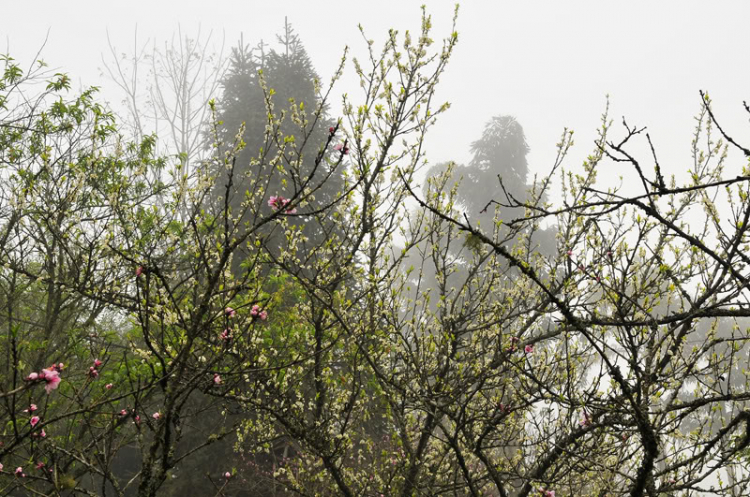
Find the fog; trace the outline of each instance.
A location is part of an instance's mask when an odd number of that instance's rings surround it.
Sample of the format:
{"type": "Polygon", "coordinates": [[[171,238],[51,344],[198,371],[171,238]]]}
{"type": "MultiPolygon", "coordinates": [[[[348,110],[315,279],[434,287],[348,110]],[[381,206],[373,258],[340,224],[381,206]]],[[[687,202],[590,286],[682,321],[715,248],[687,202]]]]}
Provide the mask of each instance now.
{"type": "MultiPolygon", "coordinates": [[[[750,137],[740,105],[746,97],[750,68],[746,62],[750,36],[745,22],[750,15],[750,5],[743,1],[722,2],[720,6],[695,0],[614,2],[587,1],[561,2],[531,0],[527,2],[477,1],[461,3],[458,23],[459,43],[437,96],[451,103],[451,112],[429,133],[427,151],[430,162],[469,160],[468,144],[477,138],[489,118],[500,114],[514,115],[523,126],[530,149],[530,170],[542,174],[551,167],[557,142],[565,126],[576,131],[576,144],[570,164],[578,163],[590,153],[607,95],[611,98],[611,117],[618,123],[623,115],[631,125],[647,126],[665,170],[677,174],[685,170],[696,115],[700,109],[699,89],[706,90],[715,98],[715,109],[728,128],[750,137]]],[[[122,4],[84,0],[75,2],[75,9],[60,1],[10,2],[0,20],[0,32],[11,55],[27,64],[47,40],[41,55],[46,62],[72,75],[82,86],[99,86],[116,109],[120,98],[110,81],[101,75],[102,55],[108,53],[107,34],[120,53],[132,54],[136,29],[139,42],[151,41],[161,45],[180,29],[186,36],[210,32],[218,46],[223,37],[227,47],[235,46],[241,33],[252,46],[260,40],[273,44],[287,17],[300,37],[323,81],[328,81],[347,45],[354,57],[365,57],[365,46],[357,26],[362,25],[369,39],[384,42],[389,28],[417,31],[419,24],[419,4],[388,0],[381,2],[282,2],[224,1],[146,2],[138,0],[122,4]]],[[[427,4],[435,26],[433,34],[437,41],[448,33],[454,3],[441,1],[427,4]]],[[[350,69],[335,94],[356,93],[358,85],[350,69]]],[[[334,109],[341,100],[333,98],[334,109]]]]}
{"type": "Polygon", "coordinates": [[[454,3],[434,0],[426,6],[433,44],[420,45],[421,5],[412,2],[102,1],[53,2],[8,2],[0,19],[0,52],[31,73],[38,58],[51,68],[44,80],[24,79],[8,59],[0,78],[0,422],[0,495],[232,495],[420,495],[563,496],[750,495],[750,165],[750,33],[747,1],[471,1],[461,3],[453,32],[454,3]],[[171,94],[165,66],[155,84],[148,57],[169,64],[166,52],[189,39],[206,46],[184,60],[205,63],[195,85],[171,94]],[[391,29],[397,30],[397,50],[375,63],[391,29]],[[324,106],[317,106],[345,56],[343,71],[324,106]],[[175,102],[185,105],[166,119],[157,115],[175,102]],[[137,53],[139,77],[131,80],[131,59],[137,53]],[[319,75],[323,93],[316,93],[310,74],[319,75]],[[93,99],[75,97],[97,86],[93,99]],[[92,104],[101,101],[117,120],[92,104]],[[139,90],[122,91],[137,78],[139,90]]]}

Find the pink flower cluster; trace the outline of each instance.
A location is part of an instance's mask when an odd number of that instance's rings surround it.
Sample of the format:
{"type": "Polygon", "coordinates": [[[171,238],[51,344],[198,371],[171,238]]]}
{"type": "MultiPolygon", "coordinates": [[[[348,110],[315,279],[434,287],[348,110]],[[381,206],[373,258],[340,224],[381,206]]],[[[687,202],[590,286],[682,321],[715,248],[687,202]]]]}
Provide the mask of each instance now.
{"type": "MultiPolygon", "coordinates": [[[[506,349],[506,353],[515,353],[518,349],[518,345],[520,341],[519,337],[514,336],[510,338],[510,345],[506,349]]],[[[524,353],[530,354],[534,352],[534,347],[531,343],[524,346],[524,353]]]]}
{"type": "Polygon", "coordinates": [[[342,155],[348,155],[349,153],[349,148],[344,144],[339,143],[333,147],[334,149],[335,150],[341,152],[342,155]]]}
{"type": "MultiPolygon", "coordinates": [[[[29,423],[30,423],[32,429],[36,427],[40,423],[41,419],[39,416],[34,415],[30,417],[29,423]]],[[[43,428],[38,432],[33,433],[30,435],[34,438],[46,438],[46,433],[43,428]]],[[[36,407],[33,403],[31,406],[31,412],[36,411],[36,407]]]]}
{"type": "MultiPolygon", "coordinates": [[[[120,416],[126,416],[129,414],[133,415],[134,424],[139,425],[141,419],[140,415],[136,414],[134,408],[129,411],[125,409],[123,409],[119,412],[120,416]]],[[[161,415],[158,411],[151,416],[155,419],[158,420],[161,416],[161,415]]]]}
{"type": "Polygon", "coordinates": [[[282,196],[271,196],[268,201],[268,206],[278,211],[283,209],[286,214],[293,214],[297,213],[296,208],[288,209],[287,206],[290,202],[290,200],[285,198],[282,196]]]}
{"type": "Polygon", "coordinates": [[[220,335],[220,338],[224,341],[230,341],[232,337],[231,336],[231,331],[228,327],[227,329],[224,329],[220,335]]]}
{"type": "Polygon", "coordinates": [[[268,316],[267,311],[261,309],[261,307],[257,305],[253,305],[251,309],[250,314],[254,319],[266,320],[268,316]]]}
{"type": "Polygon", "coordinates": [[[551,490],[541,490],[541,497],[555,497],[555,491],[551,490]]]}
{"type": "Polygon", "coordinates": [[[225,310],[225,313],[227,317],[231,318],[235,317],[236,313],[236,312],[233,308],[229,307],[228,306],[225,310]]]}
{"type": "Polygon", "coordinates": [[[579,421],[579,425],[582,427],[590,426],[592,424],[592,420],[590,416],[587,411],[583,410],[583,415],[581,421],[579,421]]]}
{"type": "Polygon", "coordinates": [[[104,363],[100,359],[95,359],[92,367],[89,368],[89,376],[92,378],[97,378],[99,374],[98,368],[104,363]]]}
{"type": "Polygon", "coordinates": [[[48,394],[59,386],[61,380],[60,373],[63,367],[62,363],[43,370],[39,373],[35,372],[30,373],[25,380],[34,382],[41,381],[45,381],[45,389],[48,394]]]}
{"type": "Polygon", "coordinates": [[[506,350],[506,352],[511,353],[515,352],[517,349],[517,345],[519,341],[518,337],[514,336],[510,338],[510,345],[506,350]]]}

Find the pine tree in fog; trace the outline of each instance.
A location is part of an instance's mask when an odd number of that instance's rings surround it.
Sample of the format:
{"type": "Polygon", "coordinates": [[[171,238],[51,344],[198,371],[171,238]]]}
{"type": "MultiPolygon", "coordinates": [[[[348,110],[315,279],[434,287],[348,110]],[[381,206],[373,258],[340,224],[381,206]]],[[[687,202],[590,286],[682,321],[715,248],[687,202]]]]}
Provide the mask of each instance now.
{"type": "MultiPolygon", "coordinates": [[[[336,124],[329,116],[326,108],[320,108],[319,77],[299,37],[287,21],[282,32],[277,36],[278,48],[271,48],[262,42],[252,48],[242,41],[232,50],[228,72],[222,82],[223,94],[218,103],[219,137],[227,147],[240,137],[244,143],[244,149],[238,153],[231,185],[227,191],[228,177],[218,175],[214,198],[222,202],[225,195],[229,198],[229,204],[235,213],[239,212],[247,190],[253,191],[261,184],[269,197],[262,199],[263,212],[270,214],[274,209],[267,203],[272,195],[290,199],[305,189],[313,191],[315,200],[297,210],[289,219],[289,224],[300,226],[311,247],[329,238],[333,229],[325,219],[308,214],[331,201],[341,189],[342,182],[341,173],[331,174],[326,154],[321,154],[336,124]],[[277,132],[269,132],[268,112],[269,100],[276,113],[286,112],[286,118],[281,121],[277,132]],[[287,143],[285,155],[277,156],[281,140],[287,143]],[[307,120],[306,124],[295,123],[295,116],[307,120]],[[238,135],[244,123],[244,133],[238,135]]],[[[282,243],[280,234],[267,234],[278,243],[282,243]]]]}

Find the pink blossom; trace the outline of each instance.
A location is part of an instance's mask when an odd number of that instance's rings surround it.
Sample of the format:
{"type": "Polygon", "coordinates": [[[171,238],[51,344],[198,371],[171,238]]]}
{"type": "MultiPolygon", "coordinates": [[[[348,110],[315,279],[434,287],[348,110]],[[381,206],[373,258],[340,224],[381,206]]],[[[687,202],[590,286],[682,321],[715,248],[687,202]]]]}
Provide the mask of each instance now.
{"type": "Polygon", "coordinates": [[[339,151],[344,155],[348,155],[349,151],[349,149],[346,145],[339,143],[333,147],[335,151],[339,151]]]}
{"type": "Polygon", "coordinates": [[[0,463],[0,472],[2,472],[3,468],[4,467],[2,463],[0,463]]]}
{"type": "Polygon", "coordinates": [[[227,472],[223,475],[228,479],[232,477],[230,476],[232,476],[230,472],[227,472]]]}
{"type": "Polygon", "coordinates": [[[30,419],[30,423],[32,427],[36,426],[39,422],[40,421],[40,417],[38,416],[32,416],[30,419]]]}
{"type": "Polygon", "coordinates": [[[109,383],[105,385],[105,387],[108,391],[109,390],[113,388],[113,384],[111,383],[109,383]]]}
{"type": "Polygon", "coordinates": [[[542,497],[555,497],[555,491],[549,490],[542,490],[541,493],[542,497]]]}
{"type": "Polygon", "coordinates": [[[329,132],[330,134],[334,134],[336,130],[336,128],[334,127],[329,127],[329,132]]]}
{"type": "Polygon", "coordinates": [[[52,390],[57,389],[61,380],[58,372],[55,370],[42,370],[43,375],[42,377],[46,383],[45,389],[48,395],[52,390]]]}
{"type": "Polygon", "coordinates": [[[296,213],[296,208],[290,209],[285,208],[290,202],[290,200],[285,198],[282,196],[271,196],[268,201],[268,205],[275,210],[280,210],[285,209],[285,214],[292,214],[296,213]]]}
{"type": "Polygon", "coordinates": [[[225,310],[225,314],[230,318],[234,317],[236,315],[236,311],[232,308],[231,307],[227,307],[225,310]]]}
{"type": "Polygon", "coordinates": [[[532,353],[534,349],[533,345],[529,344],[524,347],[524,351],[527,353],[532,353]]]}
{"type": "Polygon", "coordinates": [[[90,367],[89,370],[89,375],[93,378],[97,378],[99,374],[97,370],[93,367],[90,367]]]}
{"type": "Polygon", "coordinates": [[[140,415],[136,415],[134,418],[134,420],[135,424],[139,424],[140,422],[140,415]]]}
{"type": "Polygon", "coordinates": [[[56,365],[53,366],[53,368],[59,372],[61,372],[64,368],[64,364],[61,362],[56,365]]]}
{"type": "Polygon", "coordinates": [[[266,311],[262,310],[260,306],[256,304],[255,306],[254,304],[250,312],[250,313],[253,318],[258,318],[262,320],[266,320],[268,315],[266,311]]]}
{"type": "Polygon", "coordinates": [[[568,250],[567,252],[567,256],[569,257],[573,255],[573,254],[572,250],[568,250]]]}
{"type": "Polygon", "coordinates": [[[160,412],[156,412],[152,414],[153,419],[158,420],[162,417],[161,416],[160,412]]]}
{"type": "Polygon", "coordinates": [[[590,426],[592,422],[592,421],[588,413],[584,410],[582,419],[579,421],[579,425],[583,427],[590,426]]]}
{"type": "Polygon", "coordinates": [[[127,415],[127,411],[126,409],[122,409],[119,414],[122,416],[123,416],[127,415]]]}
{"type": "Polygon", "coordinates": [[[46,463],[39,461],[36,465],[36,469],[39,470],[43,468],[44,468],[45,464],[46,463]]]}
{"type": "Polygon", "coordinates": [[[138,266],[135,272],[135,274],[136,278],[140,276],[140,275],[144,273],[144,267],[142,266],[138,266]]]}
{"type": "Polygon", "coordinates": [[[35,372],[31,372],[27,377],[27,380],[32,381],[39,379],[39,374],[35,372]]]}
{"type": "Polygon", "coordinates": [[[23,472],[23,471],[22,467],[17,467],[14,473],[15,473],[16,477],[17,476],[25,477],[25,475],[23,472]]]}
{"type": "Polygon", "coordinates": [[[46,433],[44,429],[42,429],[39,433],[39,437],[42,438],[46,438],[46,433]]]}
{"type": "Polygon", "coordinates": [[[99,367],[103,364],[101,360],[97,359],[95,359],[94,362],[94,367],[97,368],[99,367]]]}
{"type": "Polygon", "coordinates": [[[220,338],[225,341],[227,341],[231,340],[231,330],[227,328],[228,329],[223,330],[221,334],[220,333],[220,338]]]}
{"type": "Polygon", "coordinates": [[[27,413],[36,411],[38,408],[36,404],[30,404],[29,408],[23,411],[23,412],[27,413]]]}
{"type": "Polygon", "coordinates": [[[222,383],[222,380],[219,374],[214,374],[213,380],[214,384],[218,385],[222,383]]]}

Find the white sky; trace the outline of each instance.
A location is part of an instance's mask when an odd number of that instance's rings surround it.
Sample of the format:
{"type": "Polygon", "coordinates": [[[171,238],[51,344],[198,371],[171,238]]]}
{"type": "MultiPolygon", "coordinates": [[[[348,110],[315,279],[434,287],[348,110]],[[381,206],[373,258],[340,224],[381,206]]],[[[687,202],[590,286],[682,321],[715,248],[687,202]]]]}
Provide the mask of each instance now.
{"type": "MultiPolygon", "coordinates": [[[[523,126],[531,149],[529,160],[532,170],[542,172],[552,164],[556,144],[564,127],[576,130],[576,146],[568,164],[577,165],[590,152],[607,94],[611,97],[611,115],[618,124],[624,114],[631,125],[648,126],[665,173],[684,172],[689,166],[689,150],[695,116],[700,108],[699,89],[709,90],[721,121],[733,137],[750,144],[750,123],[741,103],[750,99],[750,29],[750,2],[744,1],[548,1],[466,0],[461,6],[458,24],[459,44],[440,89],[439,97],[453,105],[426,142],[430,161],[469,160],[469,143],[479,137],[485,123],[492,115],[513,114],[523,126]]],[[[362,23],[371,39],[384,41],[388,28],[419,30],[420,2],[401,1],[212,1],[142,1],[114,2],[79,0],[73,2],[19,0],[5,3],[0,21],[0,52],[9,47],[11,55],[27,64],[41,45],[49,28],[49,39],[42,56],[51,66],[63,69],[83,85],[102,85],[104,96],[114,102],[120,100],[109,81],[100,75],[101,54],[107,51],[107,29],[117,49],[132,52],[134,30],[137,23],[140,39],[168,40],[180,25],[184,33],[213,31],[217,41],[224,32],[227,46],[234,45],[243,31],[246,42],[254,45],[260,38],[273,43],[287,15],[307,49],[319,74],[326,82],[338,62],[344,46],[349,45],[354,56],[364,56],[364,46],[356,25],[362,23]]],[[[449,34],[453,2],[432,1],[426,5],[433,16],[435,40],[449,34]]],[[[348,78],[338,90],[355,95],[357,89],[348,78]]],[[[735,160],[732,174],[741,167],[742,160],[735,160]]],[[[629,172],[612,165],[617,174],[629,172]]]]}

